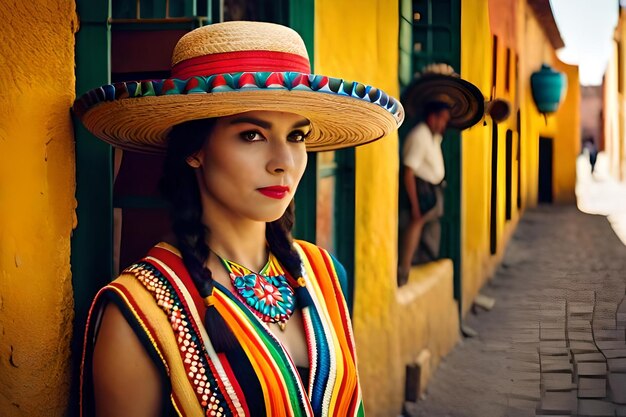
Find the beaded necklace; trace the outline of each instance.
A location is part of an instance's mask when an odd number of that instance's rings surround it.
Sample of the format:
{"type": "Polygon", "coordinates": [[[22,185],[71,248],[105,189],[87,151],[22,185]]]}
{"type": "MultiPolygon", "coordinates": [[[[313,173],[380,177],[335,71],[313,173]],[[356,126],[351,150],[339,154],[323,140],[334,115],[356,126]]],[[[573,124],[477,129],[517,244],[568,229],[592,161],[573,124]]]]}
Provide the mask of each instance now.
{"type": "Polygon", "coordinates": [[[291,317],[295,308],[295,294],[284,271],[274,256],[270,252],[267,264],[257,273],[235,262],[218,257],[228,272],[233,286],[236,291],[235,296],[249,307],[254,314],[264,322],[278,324],[281,330],[285,329],[287,320],[291,317]]]}

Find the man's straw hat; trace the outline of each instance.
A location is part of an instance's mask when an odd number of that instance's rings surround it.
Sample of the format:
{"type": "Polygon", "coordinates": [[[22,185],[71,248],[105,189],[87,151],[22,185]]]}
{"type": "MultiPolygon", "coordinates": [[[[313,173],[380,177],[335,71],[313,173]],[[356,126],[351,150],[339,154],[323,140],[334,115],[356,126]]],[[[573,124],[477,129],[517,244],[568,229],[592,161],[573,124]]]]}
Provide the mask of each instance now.
{"type": "Polygon", "coordinates": [[[73,110],[94,135],[117,147],[153,153],[164,152],[168,133],[172,126],[189,120],[226,116],[254,110],[283,111],[302,115],[311,121],[312,130],[306,141],[308,151],[319,151],[337,149],[364,144],[381,138],[398,127],[405,117],[401,103],[377,88],[356,82],[319,75],[310,74],[310,65],[304,42],[294,30],[280,25],[258,22],[234,21],[205,26],[188,33],[179,40],[173,53],[171,78],[117,83],[93,89],[75,101],[73,110]]]}
{"type": "Polygon", "coordinates": [[[484,115],[484,96],[478,87],[466,80],[460,78],[448,64],[433,64],[424,68],[421,74],[407,87],[402,95],[402,101],[409,117],[420,117],[426,104],[430,102],[439,101],[448,104],[451,116],[448,126],[462,130],[471,127],[480,121],[484,115]]]}

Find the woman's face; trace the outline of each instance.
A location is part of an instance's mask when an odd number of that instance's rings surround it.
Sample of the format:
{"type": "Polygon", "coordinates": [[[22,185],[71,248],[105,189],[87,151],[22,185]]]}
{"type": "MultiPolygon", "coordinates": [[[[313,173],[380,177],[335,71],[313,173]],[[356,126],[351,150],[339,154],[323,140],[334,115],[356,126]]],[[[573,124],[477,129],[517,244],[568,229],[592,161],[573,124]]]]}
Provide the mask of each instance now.
{"type": "Polygon", "coordinates": [[[306,118],[292,113],[268,111],[253,111],[217,119],[212,131],[199,152],[195,154],[195,158],[188,158],[188,163],[195,168],[199,185],[203,208],[209,216],[218,214],[233,219],[247,219],[264,222],[270,222],[276,220],[282,216],[293,198],[298,184],[305,170],[307,157],[304,141],[311,129],[310,123],[306,118]]]}

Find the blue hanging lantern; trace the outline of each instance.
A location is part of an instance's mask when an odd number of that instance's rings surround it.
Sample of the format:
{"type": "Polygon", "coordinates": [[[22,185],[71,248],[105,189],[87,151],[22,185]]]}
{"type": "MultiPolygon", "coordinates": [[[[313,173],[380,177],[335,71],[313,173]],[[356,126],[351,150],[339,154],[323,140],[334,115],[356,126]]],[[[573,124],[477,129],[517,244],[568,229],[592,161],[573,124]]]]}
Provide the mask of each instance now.
{"type": "Polygon", "coordinates": [[[545,115],[557,111],[560,104],[565,96],[567,83],[567,77],[564,73],[558,72],[553,69],[547,64],[543,64],[540,70],[535,72],[531,76],[531,87],[532,95],[539,112],[545,115]]]}

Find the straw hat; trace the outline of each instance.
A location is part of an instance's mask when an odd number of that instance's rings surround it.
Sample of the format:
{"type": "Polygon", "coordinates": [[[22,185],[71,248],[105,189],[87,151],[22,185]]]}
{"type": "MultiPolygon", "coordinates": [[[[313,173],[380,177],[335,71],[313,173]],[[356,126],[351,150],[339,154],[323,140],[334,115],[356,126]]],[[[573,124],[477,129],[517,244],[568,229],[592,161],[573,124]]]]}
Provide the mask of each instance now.
{"type": "Polygon", "coordinates": [[[75,101],[73,109],[86,127],[96,136],[117,147],[153,153],[164,152],[168,133],[172,126],[190,120],[231,115],[254,110],[283,111],[300,114],[311,121],[312,130],[306,141],[308,151],[319,151],[337,149],[364,144],[381,138],[398,127],[405,117],[401,103],[377,88],[356,82],[319,75],[310,74],[310,65],[304,42],[294,30],[280,25],[260,22],[233,21],[205,26],[188,33],[179,40],[173,53],[171,78],[166,79],[116,83],[91,90],[75,101]]]}
{"type": "Polygon", "coordinates": [[[451,117],[448,126],[462,130],[471,127],[480,121],[484,115],[484,97],[480,89],[473,84],[461,78],[448,64],[433,64],[424,68],[421,74],[406,89],[402,96],[402,101],[410,118],[422,116],[423,107],[429,102],[440,101],[449,105],[451,117]]]}

